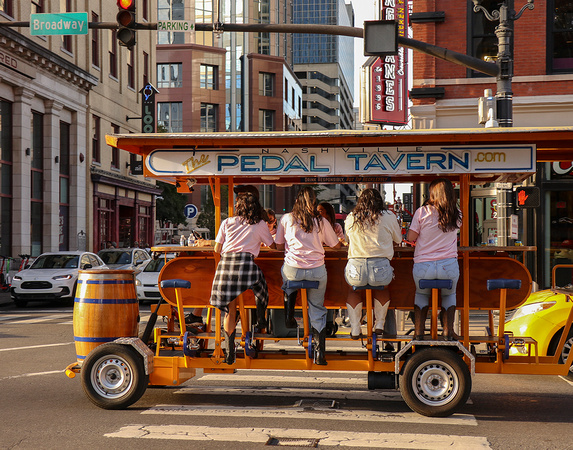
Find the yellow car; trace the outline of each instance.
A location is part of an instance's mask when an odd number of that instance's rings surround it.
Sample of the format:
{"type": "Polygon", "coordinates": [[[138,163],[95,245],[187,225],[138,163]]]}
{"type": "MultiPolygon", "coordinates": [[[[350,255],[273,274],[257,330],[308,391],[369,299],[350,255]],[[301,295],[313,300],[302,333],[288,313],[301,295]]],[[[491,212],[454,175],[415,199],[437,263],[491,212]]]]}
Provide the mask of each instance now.
{"type": "MultiPolygon", "coordinates": [[[[555,293],[550,290],[543,290],[531,294],[524,304],[517,308],[512,316],[505,324],[505,330],[512,333],[516,336],[531,337],[538,342],[539,356],[554,355],[568,317],[573,306],[573,299],[561,293],[555,293]]],[[[567,340],[560,356],[560,362],[564,363],[570,353],[573,343],[573,327],[571,327],[567,340]]],[[[510,355],[516,355],[527,354],[527,346],[519,346],[513,345],[510,350],[510,355]]],[[[570,373],[573,373],[573,364],[570,368],[570,373]]]]}

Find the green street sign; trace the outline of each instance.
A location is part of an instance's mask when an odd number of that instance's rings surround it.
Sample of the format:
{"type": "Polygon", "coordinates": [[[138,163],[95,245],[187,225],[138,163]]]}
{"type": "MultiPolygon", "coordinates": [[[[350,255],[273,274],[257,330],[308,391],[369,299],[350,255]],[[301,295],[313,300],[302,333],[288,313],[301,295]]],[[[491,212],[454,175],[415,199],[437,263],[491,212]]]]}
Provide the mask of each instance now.
{"type": "Polygon", "coordinates": [[[30,19],[30,31],[32,36],[59,35],[79,35],[88,34],[88,15],[86,11],[81,13],[55,13],[31,14],[30,19]]]}

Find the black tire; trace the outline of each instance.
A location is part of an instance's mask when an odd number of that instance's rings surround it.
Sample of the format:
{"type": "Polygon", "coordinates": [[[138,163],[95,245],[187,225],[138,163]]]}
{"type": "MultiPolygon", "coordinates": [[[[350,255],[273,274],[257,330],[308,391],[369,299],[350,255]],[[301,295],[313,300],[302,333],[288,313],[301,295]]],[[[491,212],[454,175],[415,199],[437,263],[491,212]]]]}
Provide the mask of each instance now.
{"type": "MultiPolygon", "coordinates": [[[[573,328],[572,328],[565,343],[560,356],[560,364],[564,364],[569,356],[570,353],[573,346],[573,328]]],[[[573,362],[569,368],[569,373],[573,375],[573,362]]]]}
{"type": "Polygon", "coordinates": [[[27,300],[19,299],[15,298],[13,299],[16,306],[16,307],[21,308],[25,308],[27,305],[27,300]]]}
{"type": "Polygon", "coordinates": [[[81,371],[82,384],[84,391],[92,403],[103,409],[124,409],[139,400],[146,390],[149,379],[144,370],[143,359],[139,353],[131,346],[110,343],[101,345],[91,351],[84,361],[81,371]]]}
{"type": "Polygon", "coordinates": [[[459,355],[450,349],[435,347],[429,347],[416,351],[406,363],[400,378],[400,389],[403,399],[412,410],[422,415],[432,417],[446,417],[454,413],[458,408],[466,403],[471,391],[471,376],[468,366],[459,355]]]}

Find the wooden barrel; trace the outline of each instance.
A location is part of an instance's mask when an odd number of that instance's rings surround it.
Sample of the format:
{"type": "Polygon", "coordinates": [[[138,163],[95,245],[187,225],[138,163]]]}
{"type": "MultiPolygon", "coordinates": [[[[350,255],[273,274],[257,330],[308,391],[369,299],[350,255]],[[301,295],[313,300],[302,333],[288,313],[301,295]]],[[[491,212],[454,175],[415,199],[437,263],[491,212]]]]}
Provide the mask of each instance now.
{"type": "Polygon", "coordinates": [[[73,325],[75,346],[78,361],[82,362],[90,352],[97,346],[114,340],[120,337],[137,337],[139,329],[139,306],[135,286],[135,276],[133,270],[115,270],[89,269],[79,271],[73,314],[73,325]]]}

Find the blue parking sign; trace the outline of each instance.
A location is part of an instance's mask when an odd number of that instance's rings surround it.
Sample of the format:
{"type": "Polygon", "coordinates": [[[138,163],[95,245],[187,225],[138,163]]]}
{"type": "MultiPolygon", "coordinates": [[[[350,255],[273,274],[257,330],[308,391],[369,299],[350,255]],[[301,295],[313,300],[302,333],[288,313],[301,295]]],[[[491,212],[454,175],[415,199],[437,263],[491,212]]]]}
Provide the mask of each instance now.
{"type": "Polygon", "coordinates": [[[187,204],[184,209],[184,214],[187,219],[192,219],[197,216],[198,212],[198,208],[195,205],[191,204],[187,204]]]}

